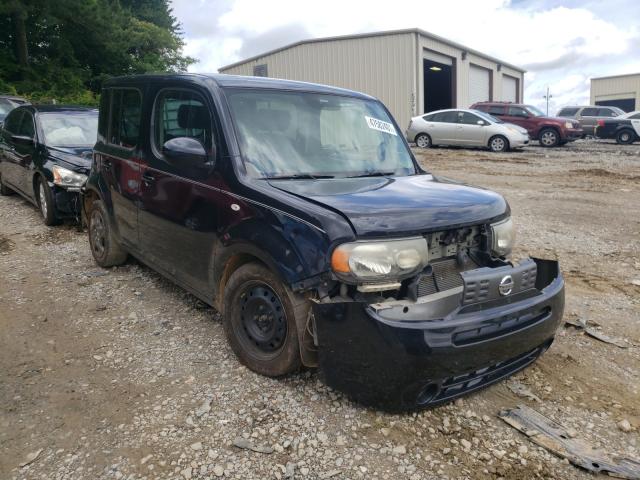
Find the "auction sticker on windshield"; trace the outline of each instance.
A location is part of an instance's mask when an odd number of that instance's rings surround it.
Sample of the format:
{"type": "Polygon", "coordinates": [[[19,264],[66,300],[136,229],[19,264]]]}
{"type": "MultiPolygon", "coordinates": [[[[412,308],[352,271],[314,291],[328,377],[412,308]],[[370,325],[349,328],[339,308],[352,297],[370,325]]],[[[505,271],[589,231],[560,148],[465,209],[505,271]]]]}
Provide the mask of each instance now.
{"type": "Polygon", "coordinates": [[[377,119],[367,116],[365,116],[366,121],[369,127],[369,128],[397,136],[397,134],[393,125],[393,124],[377,119]]]}

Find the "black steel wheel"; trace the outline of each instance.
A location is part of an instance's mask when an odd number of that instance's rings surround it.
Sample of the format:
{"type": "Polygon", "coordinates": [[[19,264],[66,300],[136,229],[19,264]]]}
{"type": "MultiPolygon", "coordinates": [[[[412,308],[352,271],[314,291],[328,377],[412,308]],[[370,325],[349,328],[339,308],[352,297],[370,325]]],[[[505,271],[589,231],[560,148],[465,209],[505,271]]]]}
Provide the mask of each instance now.
{"type": "Polygon", "coordinates": [[[109,221],[104,203],[100,200],[96,200],[91,204],[88,216],[88,225],[89,241],[92,254],[97,264],[103,267],[108,267],[121,264],[125,262],[127,258],[127,254],[116,240],[109,221]]]}
{"type": "Polygon", "coordinates": [[[420,148],[430,148],[431,146],[431,139],[429,135],[424,133],[423,133],[416,135],[415,141],[416,145],[420,148]]]}
{"type": "Polygon", "coordinates": [[[298,335],[298,321],[305,321],[308,310],[308,302],[293,294],[279,279],[276,275],[260,263],[248,263],[238,268],[230,277],[225,287],[223,306],[223,315],[225,332],[231,347],[242,363],[258,373],[268,376],[281,376],[297,370],[301,367],[301,362],[298,335]]]}
{"type": "Polygon", "coordinates": [[[635,136],[634,132],[628,129],[626,129],[619,131],[616,135],[616,139],[617,143],[622,144],[630,144],[634,142],[635,136]]]}

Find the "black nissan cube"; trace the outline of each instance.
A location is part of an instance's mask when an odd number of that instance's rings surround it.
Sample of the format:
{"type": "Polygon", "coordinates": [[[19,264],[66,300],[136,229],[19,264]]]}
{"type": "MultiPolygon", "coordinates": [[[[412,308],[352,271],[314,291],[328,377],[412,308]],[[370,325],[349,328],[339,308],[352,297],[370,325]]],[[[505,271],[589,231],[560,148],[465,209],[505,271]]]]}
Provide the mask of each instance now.
{"type": "Polygon", "coordinates": [[[91,172],[83,191],[83,208],[88,223],[90,246],[96,262],[103,267],[122,264],[131,254],[221,312],[228,341],[240,360],[256,373],[279,377],[304,367],[317,367],[325,383],[366,404],[390,410],[418,409],[438,404],[494,383],[534,362],[551,344],[564,311],[564,283],[557,262],[532,258],[513,264],[509,259],[515,236],[508,203],[497,193],[439,178],[420,168],[392,116],[380,101],[361,93],[315,84],[272,79],[219,75],[174,74],[121,77],[106,82],[101,98],[98,133],[91,172]]]}

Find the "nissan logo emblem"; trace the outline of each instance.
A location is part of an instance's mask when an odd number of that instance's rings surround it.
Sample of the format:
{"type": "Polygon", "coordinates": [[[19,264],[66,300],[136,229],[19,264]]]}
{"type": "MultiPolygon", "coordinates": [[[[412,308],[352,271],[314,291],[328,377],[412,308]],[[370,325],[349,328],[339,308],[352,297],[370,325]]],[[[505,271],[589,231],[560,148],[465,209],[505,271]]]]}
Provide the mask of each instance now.
{"type": "Polygon", "coordinates": [[[503,296],[505,296],[509,295],[512,291],[514,286],[514,282],[512,276],[510,275],[505,275],[501,280],[498,289],[499,289],[499,293],[503,296]]]}

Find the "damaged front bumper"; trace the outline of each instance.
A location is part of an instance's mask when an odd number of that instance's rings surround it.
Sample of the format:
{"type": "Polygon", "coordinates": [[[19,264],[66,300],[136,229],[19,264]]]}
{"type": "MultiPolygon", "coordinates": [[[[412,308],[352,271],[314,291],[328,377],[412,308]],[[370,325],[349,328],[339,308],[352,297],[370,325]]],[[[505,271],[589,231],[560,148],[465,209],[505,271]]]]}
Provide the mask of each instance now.
{"type": "Polygon", "coordinates": [[[529,259],[517,265],[479,269],[463,272],[463,287],[439,294],[422,297],[415,301],[395,301],[373,304],[337,298],[325,303],[316,303],[313,308],[318,346],[320,372],[328,385],[346,393],[356,401],[388,410],[402,410],[420,408],[439,404],[494,383],[529,365],[550,346],[563,314],[564,304],[564,282],[557,261],[529,259]]]}

